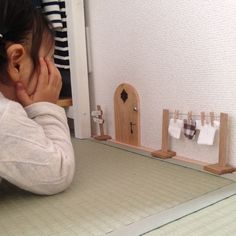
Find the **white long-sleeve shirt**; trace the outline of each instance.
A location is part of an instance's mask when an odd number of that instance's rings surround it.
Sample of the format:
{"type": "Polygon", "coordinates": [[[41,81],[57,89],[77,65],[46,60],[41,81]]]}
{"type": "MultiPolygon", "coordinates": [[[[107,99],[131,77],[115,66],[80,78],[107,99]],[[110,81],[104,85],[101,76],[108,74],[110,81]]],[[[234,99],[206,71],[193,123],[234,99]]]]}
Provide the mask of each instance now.
{"type": "Polygon", "coordinates": [[[18,103],[5,98],[0,92],[0,176],[18,187],[37,194],[54,194],[63,191],[69,186],[73,179],[75,166],[74,161],[74,155],[73,148],[71,143],[70,134],[64,109],[54,104],[45,102],[39,102],[24,108],[18,103]]]}

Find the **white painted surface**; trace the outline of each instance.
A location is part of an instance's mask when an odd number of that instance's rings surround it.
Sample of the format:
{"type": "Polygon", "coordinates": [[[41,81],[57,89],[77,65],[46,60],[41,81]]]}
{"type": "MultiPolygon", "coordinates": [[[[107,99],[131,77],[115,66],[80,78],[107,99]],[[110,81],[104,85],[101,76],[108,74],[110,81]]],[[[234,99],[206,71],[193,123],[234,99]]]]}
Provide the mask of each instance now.
{"type": "Polygon", "coordinates": [[[73,107],[67,113],[68,117],[73,117],[74,121],[75,137],[83,139],[84,138],[91,137],[90,110],[89,96],[88,79],[87,59],[86,44],[85,32],[84,9],[84,5],[83,0],[67,0],[66,2],[68,35],[69,50],[70,58],[70,64],[72,92],[73,107]],[[73,114],[70,113],[73,112],[73,114]]]}
{"type": "MultiPolygon", "coordinates": [[[[137,90],[140,96],[141,104],[141,125],[142,145],[159,150],[161,143],[162,108],[179,109],[181,113],[191,110],[195,113],[206,112],[228,112],[230,117],[229,152],[230,163],[236,166],[236,41],[236,0],[230,0],[144,0],[86,0],[86,10],[87,24],[90,28],[91,59],[90,89],[93,109],[97,103],[101,105],[104,111],[107,129],[109,134],[115,137],[113,96],[116,88],[120,83],[125,82],[132,84],[137,90]]],[[[206,162],[215,163],[218,159],[218,144],[209,147],[197,145],[196,141],[176,140],[171,139],[171,147],[179,155],[206,162]]]]}

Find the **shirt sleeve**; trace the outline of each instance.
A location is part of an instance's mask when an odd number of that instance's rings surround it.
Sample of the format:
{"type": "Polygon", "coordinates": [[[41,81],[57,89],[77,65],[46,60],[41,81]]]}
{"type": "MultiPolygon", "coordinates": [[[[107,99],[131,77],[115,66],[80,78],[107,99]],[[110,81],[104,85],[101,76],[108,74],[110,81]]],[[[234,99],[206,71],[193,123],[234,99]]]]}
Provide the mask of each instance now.
{"type": "Polygon", "coordinates": [[[70,142],[70,133],[69,128],[67,122],[67,117],[66,117],[64,109],[61,107],[52,103],[43,102],[39,102],[26,107],[25,106],[25,110],[29,118],[33,120],[42,127],[45,133],[46,137],[50,139],[56,144],[58,144],[66,142],[70,142]]]}
{"type": "Polygon", "coordinates": [[[32,192],[42,194],[53,194],[65,190],[70,184],[73,178],[74,172],[74,154],[70,134],[64,109],[54,104],[45,102],[41,102],[30,105],[24,109],[19,103],[11,102],[1,120],[0,125],[1,132],[0,137],[0,147],[1,151],[0,162],[0,176],[19,187],[32,192]]]}
{"type": "Polygon", "coordinates": [[[61,15],[60,4],[61,3],[57,0],[42,0],[42,5],[43,11],[47,18],[51,23],[54,29],[61,29],[63,26],[61,15]]]}

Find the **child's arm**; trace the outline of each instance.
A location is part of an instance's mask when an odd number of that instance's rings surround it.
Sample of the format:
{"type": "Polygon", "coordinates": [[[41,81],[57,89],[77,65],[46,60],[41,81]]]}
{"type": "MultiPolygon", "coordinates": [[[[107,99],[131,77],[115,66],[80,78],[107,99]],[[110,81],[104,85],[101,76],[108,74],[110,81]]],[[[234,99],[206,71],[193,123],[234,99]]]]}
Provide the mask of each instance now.
{"type": "Polygon", "coordinates": [[[43,102],[36,103],[29,106],[24,109],[20,104],[10,101],[4,114],[2,117],[0,127],[0,147],[1,151],[0,164],[0,176],[19,187],[26,190],[39,194],[54,194],[65,190],[70,184],[73,178],[75,166],[73,148],[71,143],[67,120],[64,110],[60,107],[51,103],[43,102]]]}
{"type": "Polygon", "coordinates": [[[17,93],[19,100],[25,109],[20,104],[10,101],[6,101],[6,108],[4,114],[1,118],[0,146],[2,151],[0,161],[0,176],[19,187],[32,192],[42,194],[54,194],[67,188],[70,184],[74,174],[74,156],[67,120],[64,109],[54,104],[58,98],[61,81],[53,64],[47,61],[47,64],[41,58],[41,71],[38,80],[37,87],[33,95],[29,96],[21,85],[17,87],[17,93]]]}

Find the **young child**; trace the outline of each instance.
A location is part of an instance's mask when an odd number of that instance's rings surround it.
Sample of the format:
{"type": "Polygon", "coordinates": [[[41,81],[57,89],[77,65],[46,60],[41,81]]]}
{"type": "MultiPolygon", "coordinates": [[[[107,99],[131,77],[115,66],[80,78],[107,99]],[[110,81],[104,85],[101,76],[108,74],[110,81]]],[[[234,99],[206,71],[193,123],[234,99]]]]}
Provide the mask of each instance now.
{"type": "Polygon", "coordinates": [[[64,190],[71,184],[74,173],[74,155],[70,135],[64,110],[56,105],[62,84],[60,73],[52,61],[54,42],[51,30],[40,9],[34,6],[31,0],[0,0],[0,177],[17,186],[25,190],[38,194],[48,195],[55,194],[64,190]]]}

